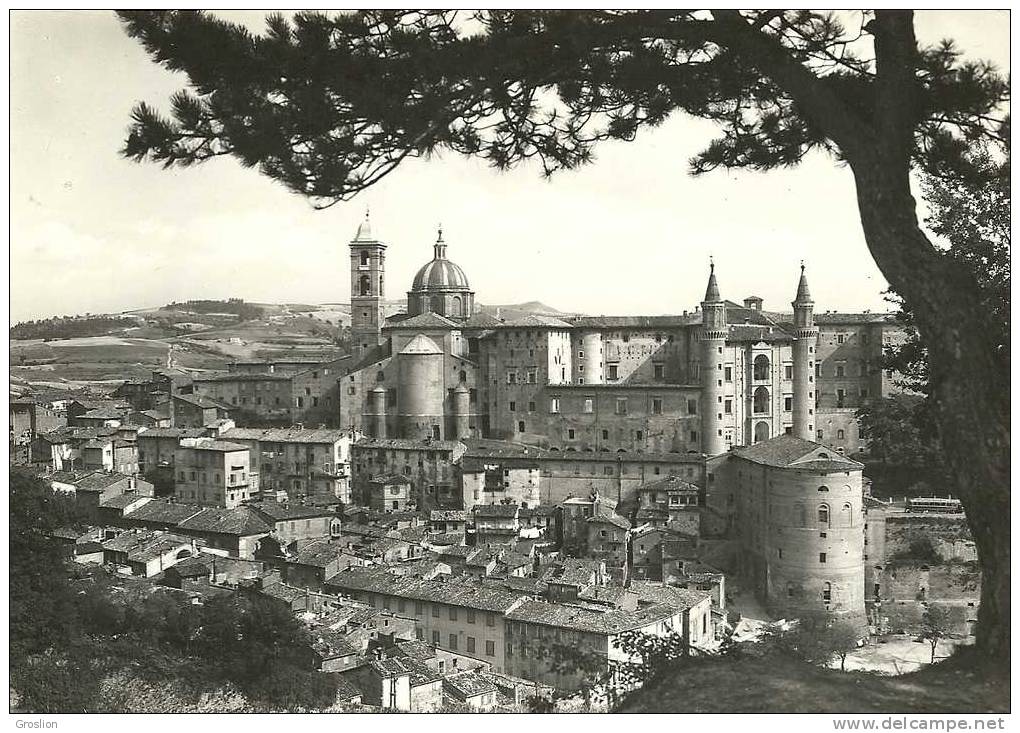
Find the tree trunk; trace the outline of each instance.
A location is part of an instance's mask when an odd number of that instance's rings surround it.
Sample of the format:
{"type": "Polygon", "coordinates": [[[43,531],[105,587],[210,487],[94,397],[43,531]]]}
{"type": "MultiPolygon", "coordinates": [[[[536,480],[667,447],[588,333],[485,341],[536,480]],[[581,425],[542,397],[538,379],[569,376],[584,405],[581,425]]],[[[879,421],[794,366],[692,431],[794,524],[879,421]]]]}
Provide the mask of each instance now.
{"type": "Polygon", "coordinates": [[[976,645],[985,659],[1009,660],[1010,618],[1010,464],[1009,373],[995,352],[996,345],[987,321],[989,315],[980,309],[978,284],[970,272],[936,250],[919,227],[909,186],[908,165],[878,148],[864,159],[852,160],[860,214],[868,247],[884,276],[914,314],[921,338],[928,350],[932,398],[935,403],[941,442],[956,489],[964,505],[977,548],[983,576],[976,645]]]}

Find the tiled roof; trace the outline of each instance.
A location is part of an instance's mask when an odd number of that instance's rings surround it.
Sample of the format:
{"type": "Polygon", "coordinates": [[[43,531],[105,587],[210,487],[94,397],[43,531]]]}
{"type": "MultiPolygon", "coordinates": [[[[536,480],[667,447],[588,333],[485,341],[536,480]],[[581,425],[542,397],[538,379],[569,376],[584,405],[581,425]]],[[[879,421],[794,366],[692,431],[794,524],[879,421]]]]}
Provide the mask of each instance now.
{"type": "Polygon", "coordinates": [[[354,443],[353,447],[357,448],[380,449],[395,449],[429,451],[452,451],[462,444],[457,441],[397,439],[363,438],[354,443]]]}
{"type": "Polygon", "coordinates": [[[129,507],[133,504],[139,501],[147,502],[153,500],[149,497],[143,497],[134,492],[119,494],[102,501],[100,506],[104,508],[123,510],[129,507]]]}
{"type": "Polygon", "coordinates": [[[300,504],[283,503],[268,500],[264,501],[254,502],[246,505],[267,516],[276,521],[282,521],[307,518],[333,516],[334,512],[325,507],[308,506],[300,504]]]}
{"type": "Polygon", "coordinates": [[[130,520],[154,522],[166,524],[177,524],[203,511],[203,506],[160,500],[153,500],[130,512],[127,516],[130,520]]]}
{"type": "Polygon", "coordinates": [[[495,504],[491,505],[477,505],[471,510],[475,516],[496,517],[518,517],[519,507],[513,504],[495,504]]]}
{"type": "Polygon", "coordinates": [[[381,474],[370,478],[368,483],[382,485],[395,485],[410,484],[412,479],[408,476],[405,476],[397,474],[381,474]]]}
{"type": "Polygon", "coordinates": [[[228,409],[229,406],[205,396],[190,394],[174,394],[173,398],[204,409],[213,408],[228,409]]]}
{"type": "Polygon", "coordinates": [[[125,410],[121,409],[103,408],[97,408],[86,412],[79,416],[78,419],[119,419],[125,416],[125,410]]]}
{"type": "Polygon", "coordinates": [[[201,428],[161,427],[148,427],[143,429],[139,429],[138,438],[197,438],[205,435],[205,430],[201,428]]]}
{"type": "Polygon", "coordinates": [[[700,488],[697,485],[687,481],[674,474],[670,474],[664,478],[644,484],[638,487],[637,492],[654,491],[677,492],[699,492],[700,488]]]}
{"type": "Polygon", "coordinates": [[[652,581],[633,580],[629,588],[630,592],[635,593],[641,602],[657,604],[671,604],[685,608],[690,608],[711,597],[710,593],[704,591],[689,589],[657,583],[652,581]]]}
{"type": "Polygon", "coordinates": [[[292,374],[284,373],[244,372],[229,372],[217,374],[208,374],[200,376],[196,376],[192,379],[195,383],[214,382],[242,382],[265,381],[278,381],[276,382],[288,381],[292,378],[292,374]]]}
{"type": "Polygon", "coordinates": [[[347,636],[327,628],[318,627],[310,631],[312,649],[323,659],[330,659],[338,657],[352,656],[358,654],[359,650],[347,640],[347,636]]]}
{"type": "Polygon", "coordinates": [[[268,522],[250,507],[242,506],[233,509],[207,508],[195,515],[179,523],[178,527],[182,530],[198,531],[241,536],[249,536],[270,533],[273,528],[268,522]]]}
{"type": "Polygon", "coordinates": [[[736,448],[732,450],[733,454],[751,462],[776,467],[790,467],[802,465],[806,468],[813,468],[806,463],[821,461],[825,463],[824,468],[828,468],[830,463],[837,466],[836,470],[855,470],[861,468],[861,464],[841,456],[833,450],[823,445],[785,434],[760,442],[748,447],[736,448]]]}
{"type": "Polygon", "coordinates": [[[328,429],[305,429],[289,427],[283,428],[235,428],[222,432],[219,436],[226,440],[253,440],[277,443],[335,443],[350,436],[349,431],[328,429]]]}
{"type": "Polygon", "coordinates": [[[488,313],[480,311],[473,314],[465,321],[460,325],[464,329],[490,329],[502,325],[503,321],[488,313]]]}
{"type": "Polygon", "coordinates": [[[463,700],[480,695],[496,691],[496,687],[491,680],[473,671],[468,671],[459,674],[445,677],[443,681],[444,689],[448,689],[457,697],[463,700]]]}
{"type": "Polygon", "coordinates": [[[323,568],[345,553],[343,548],[336,544],[332,544],[326,540],[318,540],[301,547],[295,555],[286,562],[323,568]]]}
{"type": "Polygon", "coordinates": [[[430,513],[430,521],[466,521],[468,517],[468,512],[465,510],[432,510],[430,513]]]}
{"type": "Polygon", "coordinates": [[[493,328],[506,328],[521,329],[540,328],[545,329],[568,330],[572,327],[570,323],[554,317],[535,314],[523,314],[510,320],[504,321],[493,328]]]}
{"type": "Polygon", "coordinates": [[[448,330],[459,329],[460,325],[456,322],[439,314],[427,312],[396,321],[387,323],[385,329],[444,329],[448,330]]]}
{"type": "Polygon", "coordinates": [[[895,313],[838,313],[834,312],[830,313],[814,313],[814,320],[817,325],[853,325],[867,323],[895,323],[897,317],[895,313]]]}
{"type": "Polygon", "coordinates": [[[186,449],[191,449],[207,451],[222,452],[249,451],[249,447],[245,445],[221,440],[200,438],[193,444],[183,445],[179,448],[186,449]]]}
{"type": "Polygon", "coordinates": [[[633,316],[581,316],[568,319],[569,323],[577,328],[604,329],[651,328],[661,328],[665,329],[681,327],[697,323],[701,314],[691,314],[689,315],[633,316]]]}
{"type": "Polygon", "coordinates": [[[631,528],[631,524],[627,519],[616,514],[597,514],[586,519],[588,523],[609,523],[621,529],[628,530],[631,528]]]}
{"type": "Polygon", "coordinates": [[[657,604],[632,611],[610,608],[598,610],[567,604],[552,603],[538,600],[528,600],[506,614],[507,621],[529,623],[602,634],[614,634],[646,626],[670,617],[678,613],[682,609],[668,604],[657,604]]]}
{"type": "Polygon", "coordinates": [[[444,353],[442,349],[431,339],[423,334],[418,334],[407,343],[400,351],[400,355],[440,355],[444,353]]]}
{"type": "Polygon", "coordinates": [[[504,612],[520,599],[519,594],[499,589],[452,583],[439,580],[423,580],[407,577],[393,576],[384,570],[364,569],[350,569],[335,576],[326,582],[328,586],[348,591],[368,591],[392,596],[457,606],[493,612],[504,612]]]}

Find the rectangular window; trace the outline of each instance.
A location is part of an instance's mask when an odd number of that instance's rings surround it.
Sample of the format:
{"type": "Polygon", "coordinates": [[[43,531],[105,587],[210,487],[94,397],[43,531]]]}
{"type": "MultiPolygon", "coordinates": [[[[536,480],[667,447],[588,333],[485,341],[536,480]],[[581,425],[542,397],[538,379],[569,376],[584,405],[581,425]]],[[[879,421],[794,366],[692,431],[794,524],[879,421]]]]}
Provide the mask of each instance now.
{"type": "Polygon", "coordinates": [[[560,412],[560,396],[553,396],[550,401],[550,413],[556,414],[560,412]]]}
{"type": "Polygon", "coordinates": [[[467,609],[467,621],[470,625],[475,623],[475,611],[472,609],[467,609]]]}
{"type": "Polygon", "coordinates": [[[615,402],[615,413],[618,415],[623,415],[627,414],[627,398],[617,398],[615,402]]]}
{"type": "Polygon", "coordinates": [[[456,634],[452,633],[449,636],[449,648],[452,650],[457,650],[458,646],[458,638],[456,634]]]}
{"type": "Polygon", "coordinates": [[[843,378],[845,375],[845,367],[842,365],[836,365],[835,376],[838,378],[843,378]]]}
{"type": "Polygon", "coordinates": [[[826,553],[822,552],[823,553],[819,553],[819,563],[826,563],[826,553]]]}
{"type": "Polygon", "coordinates": [[[523,433],[524,433],[526,428],[525,423],[524,421],[519,421],[518,424],[518,432],[523,433]]]}
{"type": "Polygon", "coordinates": [[[792,396],[785,396],[784,399],[784,411],[788,412],[792,411],[792,396]]]}
{"type": "Polygon", "coordinates": [[[664,369],[664,364],[657,363],[653,365],[654,377],[657,380],[664,380],[665,376],[664,369]]]}
{"type": "Polygon", "coordinates": [[[527,384],[533,384],[537,383],[537,370],[533,369],[529,369],[527,372],[527,384]]]}
{"type": "Polygon", "coordinates": [[[516,411],[516,402],[514,401],[510,401],[508,407],[509,411],[514,412],[516,411]]]}
{"type": "Polygon", "coordinates": [[[494,615],[491,613],[487,613],[486,618],[486,627],[495,627],[495,622],[494,615]]]}
{"type": "Polygon", "coordinates": [[[475,638],[468,636],[466,640],[466,651],[469,653],[475,653],[475,638]]]}
{"type": "Polygon", "coordinates": [[[687,411],[689,415],[697,415],[697,401],[693,399],[687,399],[687,411]]]}
{"type": "Polygon", "coordinates": [[[509,386],[517,383],[517,373],[513,371],[508,371],[506,374],[506,382],[509,386]]]}
{"type": "Polygon", "coordinates": [[[575,433],[574,429],[568,429],[568,440],[574,440],[575,438],[575,433]]]}
{"type": "Polygon", "coordinates": [[[729,365],[724,368],[724,382],[732,382],[732,378],[733,370],[729,365]]]}
{"type": "Polygon", "coordinates": [[[440,608],[439,604],[432,604],[432,617],[436,618],[440,618],[440,608]]]}
{"type": "Polygon", "coordinates": [[[789,364],[784,365],[784,378],[787,380],[793,380],[793,366],[789,364]]]}
{"type": "Polygon", "coordinates": [[[457,608],[451,606],[449,609],[449,618],[451,621],[455,621],[458,619],[457,608]]]}
{"type": "Polygon", "coordinates": [[[610,380],[615,381],[619,379],[618,370],[618,365],[614,364],[610,364],[608,367],[608,373],[607,378],[610,380]]]}
{"type": "Polygon", "coordinates": [[[487,640],[485,644],[485,652],[486,656],[494,657],[494,641],[487,640]]]}
{"type": "Polygon", "coordinates": [[[724,404],[724,414],[732,414],[732,409],[733,403],[732,399],[725,399],[724,404]]]}
{"type": "Polygon", "coordinates": [[[583,403],[583,412],[589,414],[593,412],[594,398],[590,396],[585,396],[583,403]]]}
{"type": "Polygon", "coordinates": [[[652,397],[652,414],[657,415],[661,415],[663,411],[663,403],[662,398],[652,397]]]}
{"type": "Polygon", "coordinates": [[[432,641],[433,645],[438,646],[440,645],[440,632],[437,630],[432,630],[432,641]]]}

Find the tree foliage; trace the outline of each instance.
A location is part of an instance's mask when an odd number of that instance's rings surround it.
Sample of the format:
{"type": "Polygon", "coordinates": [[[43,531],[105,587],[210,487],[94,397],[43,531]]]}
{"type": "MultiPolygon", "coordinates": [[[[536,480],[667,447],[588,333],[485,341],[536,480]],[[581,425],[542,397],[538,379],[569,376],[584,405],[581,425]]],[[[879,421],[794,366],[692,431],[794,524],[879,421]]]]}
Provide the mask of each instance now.
{"type": "MultiPolygon", "coordinates": [[[[869,12],[842,20],[834,14],[802,11],[508,11],[376,10],[329,15],[318,11],[270,16],[262,36],[204,13],[184,11],[121,11],[127,32],[140,41],[156,62],[187,75],[191,88],[171,97],[169,117],[147,102],[135,106],[124,155],[182,167],[226,154],[324,205],[346,199],[381,179],[407,158],[426,156],[442,149],[484,158],[499,169],[536,159],[546,174],[591,162],[595,144],[609,139],[629,140],[678,111],[717,122],[723,133],[690,163],[696,173],[729,166],[763,170],[795,164],[814,148],[841,155],[869,130],[880,92],[872,41],[882,30],[869,12]],[[820,103],[849,111],[841,120],[819,113],[801,97],[808,87],[820,103]]],[[[946,155],[961,137],[1005,136],[997,105],[1008,93],[1007,83],[989,64],[964,62],[951,42],[919,50],[911,69],[917,94],[908,112],[915,133],[911,156],[946,155]]]]}
{"type": "Polygon", "coordinates": [[[947,612],[940,606],[929,605],[922,617],[921,638],[930,643],[931,651],[930,663],[935,664],[937,645],[943,639],[949,636],[950,630],[950,622],[947,612]]]}
{"type": "Polygon", "coordinates": [[[782,635],[780,644],[788,652],[796,657],[820,666],[827,666],[835,659],[839,658],[841,671],[845,671],[846,658],[858,645],[862,635],[854,626],[845,621],[825,618],[805,618],[800,620],[796,629],[782,635]]]}

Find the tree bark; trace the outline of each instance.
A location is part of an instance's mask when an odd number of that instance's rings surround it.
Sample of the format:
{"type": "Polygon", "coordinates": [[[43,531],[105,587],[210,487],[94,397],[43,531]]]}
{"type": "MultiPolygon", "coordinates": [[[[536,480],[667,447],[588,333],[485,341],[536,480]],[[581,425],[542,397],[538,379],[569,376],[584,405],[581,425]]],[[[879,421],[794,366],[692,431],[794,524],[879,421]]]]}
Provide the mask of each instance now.
{"type": "Polygon", "coordinates": [[[897,165],[895,156],[884,156],[878,147],[873,154],[851,162],[857,187],[858,204],[867,244],[881,272],[913,312],[922,341],[928,349],[932,398],[936,404],[941,443],[976,544],[983,575],[977,644],[985,659],[1009,660],[1010,556],[1010,439],[1008,375],[995,355],[996,346],[985,313],[979,308],[979,288],[971,273],[935,249],[917,223],[914,200],[910,193],[907,165],[897,165]]]}

